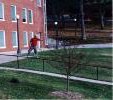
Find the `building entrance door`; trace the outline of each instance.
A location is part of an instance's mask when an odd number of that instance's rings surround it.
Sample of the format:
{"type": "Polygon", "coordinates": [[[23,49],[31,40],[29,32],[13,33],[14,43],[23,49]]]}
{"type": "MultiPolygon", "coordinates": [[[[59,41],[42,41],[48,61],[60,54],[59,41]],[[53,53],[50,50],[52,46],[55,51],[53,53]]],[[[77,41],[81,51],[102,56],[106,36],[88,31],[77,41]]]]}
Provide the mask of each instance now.
{"type": "MultiPolygon", "coordinates": [[[[41,42],[39,40],[37,46],[39,49],[41,46],[41,42]]],[[[41,39],[41,34],[39,33],[37,33],[37,38],[41,39]]]]}

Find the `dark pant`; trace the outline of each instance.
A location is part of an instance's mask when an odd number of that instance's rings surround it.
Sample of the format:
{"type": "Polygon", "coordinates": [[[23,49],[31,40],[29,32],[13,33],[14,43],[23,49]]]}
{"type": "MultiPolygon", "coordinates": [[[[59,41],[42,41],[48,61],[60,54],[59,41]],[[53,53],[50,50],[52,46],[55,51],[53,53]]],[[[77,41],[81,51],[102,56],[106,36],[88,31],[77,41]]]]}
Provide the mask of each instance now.
{"type": "Polygon", "coordinates": [[[28,51],[28,56],[30,54],[33,49],[34,51],[34,53],[37,54],[37,51],[36,46],[30,46],[29,50],[28,51]]]}

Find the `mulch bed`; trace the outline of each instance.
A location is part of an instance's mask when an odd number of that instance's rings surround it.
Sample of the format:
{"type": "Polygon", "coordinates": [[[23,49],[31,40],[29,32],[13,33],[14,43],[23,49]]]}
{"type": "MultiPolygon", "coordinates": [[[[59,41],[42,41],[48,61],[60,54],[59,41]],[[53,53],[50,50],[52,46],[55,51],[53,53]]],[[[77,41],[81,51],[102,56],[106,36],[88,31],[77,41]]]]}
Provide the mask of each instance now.
{"type": "Polygon", "coordinates": [[[73,100],[83,100],[84,98],[85,97],[81,94],[77,92],[71,92],[59,91],[55,91],[49,94],[51,96],[59,97],[59,99],[73,100]]]}

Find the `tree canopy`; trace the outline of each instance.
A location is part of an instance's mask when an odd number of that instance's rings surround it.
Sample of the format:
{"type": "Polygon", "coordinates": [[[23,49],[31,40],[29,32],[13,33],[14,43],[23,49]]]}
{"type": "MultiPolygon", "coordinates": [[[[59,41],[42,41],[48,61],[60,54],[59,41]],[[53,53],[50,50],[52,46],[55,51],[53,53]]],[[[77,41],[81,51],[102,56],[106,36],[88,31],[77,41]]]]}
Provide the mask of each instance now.
{"type": "MultiPolygon", "coordinates": [[[[79,9],[80,5],[80,1],[82,0],[47,0],[47,14],[50,15],[58,15],[67,14],[65,13],[70,14],[74,14],[78,13],[80,8],[79,9]]],[[[86,8],[87,8],[87,6],[92,8],[90,9],[94,9],[91,7],[93,7],[98,10],[98,4],[99,5],[106,5],[106,7],[104,8],[108,9],[112,9],[112,0],[83,0],[83,3],[86,8]],[[97,6],[95,6],[96,4],[97,6]]],[[[86,11],[85,9],[84,11],[86,11]]]]}

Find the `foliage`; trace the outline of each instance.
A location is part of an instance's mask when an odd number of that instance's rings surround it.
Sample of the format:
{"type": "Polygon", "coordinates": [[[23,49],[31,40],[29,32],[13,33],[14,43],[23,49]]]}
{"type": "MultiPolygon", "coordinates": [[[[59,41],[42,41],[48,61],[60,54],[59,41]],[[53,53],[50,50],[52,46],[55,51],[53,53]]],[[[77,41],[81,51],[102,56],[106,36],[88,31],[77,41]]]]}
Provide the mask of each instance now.
{"type": "MultiPolygon", "coordinates": [[[[68,0],[47,0],[47,9],[48,15],[52,15],[50,14],[56,15],[54,14],[59,15],[60,14],[61,15],[67,12],[68,13],[73,13],[73,14],[77,12],[76,10],[79,10],[79,4],[81,0],[70,0],[72,1],[68,0]]],[[[99,4],[101,3],[102,4],[106,3],[104,4],[112,3],[112,0],[82,0],[84,1],[84,5],[88,5],[86,4],[92,5],[96,3],[99,4]]]]}
{"type": "MultiPolygon", "coordinates": [[[[6,71],[1,70],[0,73],[0,98],[3,99],[58,99],[58,97],[53,97],[49,96],[49,93],[56,91],[60,91],[64,90],[65,82],[65,81],[66,80],[53,77],[46,76],[33,74],[20,72],[6,71]],[[14,84],[9,82],[12,78],[15,78],[19,80],[20,82],[18,84],[14,84]]],[[[83,94],[85,97],[85,99],[107,99],[111,100],[112,98],[112,90],[111,86],[103,85],[94,84],[85,82],[70,81],[70,90],[73,92],[77,92],[83,94]]]]}

